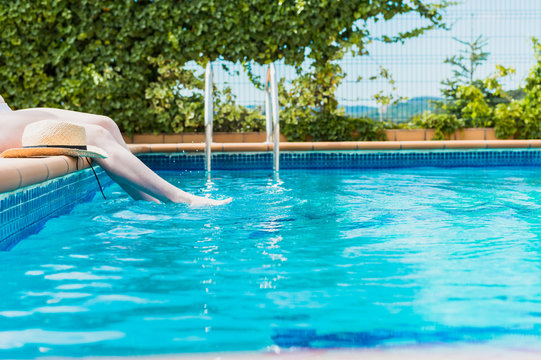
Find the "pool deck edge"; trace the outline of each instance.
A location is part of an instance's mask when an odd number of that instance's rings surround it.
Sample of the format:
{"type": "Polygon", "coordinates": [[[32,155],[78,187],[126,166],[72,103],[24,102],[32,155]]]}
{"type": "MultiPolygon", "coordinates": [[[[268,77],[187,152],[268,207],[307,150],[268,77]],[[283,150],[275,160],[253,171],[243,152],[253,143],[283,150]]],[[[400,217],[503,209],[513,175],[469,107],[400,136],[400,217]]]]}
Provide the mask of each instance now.
{"type": "Polygon", "coordinates": [[[90,167],[84,158],[77,158],[65,156],[53,156],[55,157],[31,158],[0,158],[0,194],[43,182],[48,180],[66,175],[90,167]]]}
{"type": "MultiPolygon", "coordinates": [[[[422,150],[431,149],[435,150],[454,149],[476,149],[541,148],[541,140],[449,140],[445,141],[387,141],[333,142],[280,142],[280,150],[287,151],[335,151],[358,150],[422,150]]],[[[155,144],[130,144],[129,147],[134,154],[145,153],[202,152],[205,150],[205,143],[197,143],[155,144]]],[[[273,143],[213,143],[210,149],[214,152],[267,152],[273,150],[273,143]]]]}
{"type": "MultiPolygon", "coordinates": [[[[509,149],[514,148],[521,149],[541,148],[541,140],[451,140],[447,141],[372,141],[350,142],[280,142],[280,151],[297,151],[301,152],[318,151],[392,150],[441,150],[464,149],[509,149]]],[[[88,165],[82,157],[78,159],[66,156],[55,156],[57,157],[8,159],[0,158],[0,194],[19,189],[74,172],[78,170],[86,169],[88,165]]],[[[129,147],[133,154],[152,153],[202,153],[205,149],[205,143],[178,143],[174,144],[130,144],[129,147]]],[[[211,150],[216,153],[235,152],[269,152],[273,150],[273,143],[212,143],[211,150]]]]}

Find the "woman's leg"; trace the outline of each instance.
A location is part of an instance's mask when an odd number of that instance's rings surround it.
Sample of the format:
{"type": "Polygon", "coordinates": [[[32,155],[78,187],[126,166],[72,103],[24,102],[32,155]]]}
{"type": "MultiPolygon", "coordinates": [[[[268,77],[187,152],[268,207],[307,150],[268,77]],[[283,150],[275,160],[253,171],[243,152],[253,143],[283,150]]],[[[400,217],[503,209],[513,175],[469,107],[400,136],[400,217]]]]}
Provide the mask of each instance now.
{"type": "Polygon", "coordinates": [[[76,122],[80,123],[98,125],[108,130],[115,140],[119,144],[126,148],[128,148],[116,123],[110,118],[106,116],[85,113],[74,111],[51,108],[38,108],[35,109],[49,114],[60,120],[76,122]]]}
{"type": "Polygon", "coordinates": [[[111,133],[102,127],[92,124],[84,125],[87,135],[87,141],[89,145],[97,146],[105,150],[109,156],[105,159],[96,159],[96,161],[111,177],[121,185],[128,186],[150,195],[159,200],[165,202],[186,203],[197,206],[204,205],[218,205],[230,202],[231,198],[224,200],[215,200],[190,194],[181,190],[160,177],[122,145],[118,143],[111,133]]]}
{"type": "MultiPolygon", "coordinates": [[[[47,114],[51,117],[60,120],[92,125],[97,125],[106,129],[117,143],[127,149],[129,149],[123,138],[119,129],[115,122],[111,118],[104,116],[54,108],[38,108],[34,109],[28,109],[19,111],[22,113],[30,114],[39,112],[39,117],[43,117],[43,115],[47,114]]],[[[122,179],[116,179],[113,174],[112,178],[135,200],[141,200],[159,202],[157,199],[127,184],[120,181],[122,179]]]]}

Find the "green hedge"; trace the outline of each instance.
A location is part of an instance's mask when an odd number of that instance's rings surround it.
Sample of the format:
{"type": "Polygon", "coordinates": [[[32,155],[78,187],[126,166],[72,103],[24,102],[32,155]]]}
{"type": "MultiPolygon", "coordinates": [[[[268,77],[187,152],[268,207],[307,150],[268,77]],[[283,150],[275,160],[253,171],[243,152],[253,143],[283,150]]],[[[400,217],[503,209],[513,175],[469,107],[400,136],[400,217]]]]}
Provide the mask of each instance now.
{"type": "MultiPolygon", "coordinates": [[[[9,0],[0,3],[0,94],[15,108],[49,106],[109,115],[118,123],[122,131],[131,133],[160,132],[172,133],[200,130],[202,125],[202,80],[184,67],[187,62],[194,61],[203,66],[209,61],[220,59],[233,62],[267,64],[278,60],[299,68],[307,58],[316,67],[326,67],[329,62],[341,58],[347,49],[361,55],[366,53],[365,44],[372,39],[367,24],[375,20],[388,20],[396,16],[412,13],[426,20],[421,28],[407,29],[398,35],[381,37],[390,42],[421,35],[427,29],[442,26],[441,9],[449,4],[446,0],[434,5],[428,0],[371,0],[296,1],[240,0],[204,0],[190,1],[168,0],[117,0],[9,0]]],[[[226,99],[221,99],[223,103],[217,110],[217,129],[254,130],[261,127],[261,116],[248,109],[236,108],[226,99]]]]}

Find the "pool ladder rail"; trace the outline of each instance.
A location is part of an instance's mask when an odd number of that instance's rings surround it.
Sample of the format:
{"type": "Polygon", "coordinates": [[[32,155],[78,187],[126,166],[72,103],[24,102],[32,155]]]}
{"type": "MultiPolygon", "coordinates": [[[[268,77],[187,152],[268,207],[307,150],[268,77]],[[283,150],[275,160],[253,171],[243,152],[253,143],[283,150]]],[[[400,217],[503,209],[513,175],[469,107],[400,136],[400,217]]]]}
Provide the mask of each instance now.
{"type": "Polygon", "coordinates": [[[273,63],[269,65],[267,72],[267,79],[265,88],[266,98],[265,104],[266,124],[266,142],[270,144],[273,140],[273,169],[275,172],[279,171],[279,141],[280,137],[279,122],[279,108],[278,91],[276,79],[276,71],[273,63]]]}
{"type": "MultiPolygon", "coordinates": [[[[267,80],[265,86],[265,92],[266,140],[267,144],[273,143],[273,172],[279,172],[279,141],[280,137],[279,122],[279,112],[278,89],[276,79],[276,72],[274,64],[270,64],[267,70],[267,80]]],[[[205,99],[204,106],[205,112],[204,116],[205,122],[205,168],[206,172],[211,172],[211,147],[213,140],[213,74],[210,60],[207,64],[205,74],[205,99]]]]}
{"type": "Polygon", "coordinates": [[[213,140],[213,75],[212,68],[210,60],[207,64],[205,74],[205,91],[204,112],[205,134],[205,168],[206,172],[211,172],[211,147],[213,140]]]}

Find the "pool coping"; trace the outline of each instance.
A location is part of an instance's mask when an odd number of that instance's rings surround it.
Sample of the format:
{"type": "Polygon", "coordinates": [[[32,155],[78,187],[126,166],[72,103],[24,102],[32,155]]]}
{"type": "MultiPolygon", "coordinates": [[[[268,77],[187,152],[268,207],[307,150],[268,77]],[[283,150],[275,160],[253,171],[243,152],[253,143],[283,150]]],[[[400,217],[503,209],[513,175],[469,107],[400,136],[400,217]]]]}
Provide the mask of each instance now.
{"type": "MultiPolygon", "coordinates": [[[[280,151],[333,151],[356,150],[428,150],[432,149],[436,150],[455,149],[478,149],[541,148],[541,140],[445,140],[441,141],[359,141],[331,142],[280,142],[280,151]]],[[[154,153],[158,152],[162,153],[183,152],[203,152],[205,149],[205,143],[174,143],[170,144],[130,144],[129,147],[134,154],[143,153],[154,153]]],[[[214,152],[267,152],[273,150],[273,143],[213,143],[210,149],[214,152]]]]}
{"type": "Polygon", "coordinates": [[[66,156],[53,156],[55,157],[31,158],[0,158],[0,194],[12,191],[40,183],[88,168],[89,166],[85,158],[77,158],[66,156]]]}
{"type": "MultiPolygon", "coordinates": [[[[541,140],[450,140],[446,141],[381,141],[349,142],[280,142],[280,151],[296,151],[300,152],[321,151],[387,150],[391,151],[410,150],[494,149],[526,149],[541,148],[541,140]]],[[[65,156],[55,156],[57,157],[38,158],[10,159],[0,158],[0,194],[19,189],[88,168],[85,158],[77,159],[65,156]]],[[[177,143],[175,144],[132,144],[128,145],[133,154],[152,153],[204,153],[205,143],[177,143]]],[[[273,150],[273,143],[212,143],[211,150],[216,153],[227,152],[269,152],[273,150]]]]}

